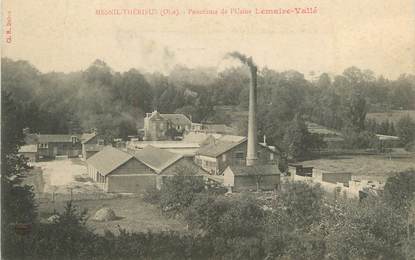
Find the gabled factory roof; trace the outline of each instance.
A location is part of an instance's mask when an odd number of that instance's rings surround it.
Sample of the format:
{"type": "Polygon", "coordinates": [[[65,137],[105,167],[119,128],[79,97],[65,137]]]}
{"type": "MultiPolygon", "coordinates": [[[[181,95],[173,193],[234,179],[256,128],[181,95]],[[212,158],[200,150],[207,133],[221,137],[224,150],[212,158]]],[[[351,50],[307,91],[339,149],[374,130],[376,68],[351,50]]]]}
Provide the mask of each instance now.
{"type": "Polygon", "coordinates": [[[96,133],[94,132],[92,133],[84,133],[81,135],[81,139],[82,143],[86,143],[96,136],[96,133]]]}
{"type": "Polygon", "coordinates": [[[233,148],[246,141],[247,139],[244,137],[237,142],[225,141],[219,139],[208,145],[201,147],[197,153],[197,154],[212,157],[217,157],[233,148]]]}
{"type": "Polygon", "coordinates": [[[99,171],[101,175],[105,176],[109,174],[130,160],[134,158],[133,156],[127,153],[112,147],[113,146],[106,146],[103,150],[95,154],[87,159],[87,163],[93,166],[99,171]]]}
{"type": "Polygon", "coordinates": [[[133,154],[135,158],[146,165],[154,170],[158,173],[160,173],[167,168],[173,164],[177,161],[183,158],[183,155],[178,154],[170,152],[164,149],[160,149],[149,145],[140,150],[136,151],[133,154]]]}

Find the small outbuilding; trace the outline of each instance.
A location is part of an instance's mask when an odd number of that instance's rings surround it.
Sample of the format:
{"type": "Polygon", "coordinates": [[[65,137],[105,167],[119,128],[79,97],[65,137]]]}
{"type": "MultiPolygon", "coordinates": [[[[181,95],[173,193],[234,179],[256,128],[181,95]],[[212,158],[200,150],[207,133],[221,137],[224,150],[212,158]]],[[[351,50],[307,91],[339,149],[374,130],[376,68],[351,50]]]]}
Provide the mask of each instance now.
{"type": "Polygon", "coordinates": [[[38,147],[36,144],[33,144],[29,145],[25,145],[21,146],[18,152],[20,154],[24,157],[30,162],[37,162],[39,159],[38,151],[38,147]]]}
{"type": "Polygon", "coordinates": [[[280,181],[280,172],[276,164],[272,164],[270,165],[265,165],[243,166],[229,166],[225,169],[224,174],[224,186],[231,189],[232,191],[236,192],[263,190],[272,190],[278,188],[280,181]]]}
{"type": "Polygon", "coordinates": [[[95,132],[91,132],[93,133],[86,133],[82,134],[81,138],[82,146],[82,154],[83,160],[85,160],[89,158],[93,155],[102,150],[105,146],[104,139],[99,137],[95,132]]]}

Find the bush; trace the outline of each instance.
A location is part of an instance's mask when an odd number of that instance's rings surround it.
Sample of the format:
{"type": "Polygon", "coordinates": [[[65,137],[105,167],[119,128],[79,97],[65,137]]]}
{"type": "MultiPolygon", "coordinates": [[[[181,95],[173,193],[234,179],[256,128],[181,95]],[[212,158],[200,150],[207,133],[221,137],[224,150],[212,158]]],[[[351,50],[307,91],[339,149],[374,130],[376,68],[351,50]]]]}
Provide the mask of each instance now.
{"type": "Polygon", "coordinates": [[[411,142],[406,145],[405,146],[405,150],[409,152],[415,152],[415,142],[411,142]]]}
{"type": "Polygon", "coordinates": [[[161,207],[164,212],[169,212],[176,213],[181,212],[191,204],[196,194],[204,191],[204,182],[202,178],[198,176],[171,176],[173,177],[166,178],[161,189],[160,204],[161,207]]]}
{"type": "Polygon", "coordinates": [[[305,183],[301,182],[287,182],[283,187],[282,191],[280,194],[278,204],[282,206],[289,219],[291,223],[296,225],[296,227],[301,228],[307,227],[311,226],[311,224],[320,222],[321,216],[321,212],[323,201],[323,191],[319,185],[311,186],[305,183]]]}
{"type": "Polygon", "coordinates": [[[410,207],[410,202],[415,196],[415,169],[411,169],[400,173],[394,176],[389,177],[385,183],[384,192],[384,198],[387,203],[393,208],[397,210],[402,214],[406,215],[410,207]]]}
{"type": "Polygon", "coordinates": [[[147,189],[145,191],[143,195],[143,200],[148,203],[153,204],[159,204],[160,202],[161,195],[161,191],[154,187],[153,188],[147,189]]]}
{"type": "Polygon", "coordinates": [[[357,203],[349,203],[340,213],[336,219],[328,227],[326,239],[328,253],[334,259],[403,259],[402,244],[405,238],[405,219],[392,208],[377,198],[367,199],[359,204],[357,203]]]}
{"type": "Polygon", "coordinates": [[[344,144],[345,148],[350,149],[365,149],[370,148],[379,149],[379,144],[378,140],[374,134],[368,131],[360,131],[362,132],[355,131],[349,128],[343,130],[343,135],[345,140],[344,144]]]}

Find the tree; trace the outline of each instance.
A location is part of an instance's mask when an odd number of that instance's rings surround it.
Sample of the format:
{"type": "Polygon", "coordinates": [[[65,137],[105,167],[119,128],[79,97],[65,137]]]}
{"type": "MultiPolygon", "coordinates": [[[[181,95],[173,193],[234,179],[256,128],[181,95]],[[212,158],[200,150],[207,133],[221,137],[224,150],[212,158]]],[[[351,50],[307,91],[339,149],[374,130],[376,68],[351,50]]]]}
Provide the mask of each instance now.
{"type": "Polygon", "coordinates": [[[325,236],[324,227],[321,223],[324,216],[322,213],[326,203],[323,203],[323,191],[318,185],[312,186],[302,182],[288,182],[283,184],[279,195],[276,201],[276,207],[267,217],[265,225],[264,244],[265,250],[268,256],[272,259],[303,259],[323,259],[325,255],[325,236]]]}
{"type": "Polygon", "coordinates": [[[30,224],[36,222],[36,206],[32,187],[27,185],[21,185],[26,172],[29,168],[25,158],[17,153],[20,146],[23,142],[23,129],[20,123],[19,116],[19,110],[14,101],[8,93],[2,91],[2,130],[1,155],[2,159],[1,170],[1,206],[2,242],[2,254],[5,256],[15,257],[21,255],[21,251],[19,239],[16,236],[14,229],[15,224],[19,223],[30,224]]]}
{"type": "Polygon", "coordinates": [[[97,256],[96,248],[100,246],[97,240],[97,236],[86,226],[86,210],[80,212],[69,200],[66,205],[62,213],[57,213],[55,221],[47,224],[42,224],[38,227],[33,237],[32,247],[28,255],[36,259],[50,259],[59,258],[76,259],[89,258],[96,254],[97,256]]]}
{"type": "Polygon", "coordinates": [[[415,170],[408,170],[400,173],[394,176],[389,177],[386,182],[384,189],[384,198],[387,203],[393,208],[398,210],[405,215],[407,214],[410,208],[410,204],[411,200],[415,198],[415,170]]]}
{"type": "Polygon", "coordinates": [[[331,87],[332,81],[330,77],[327,73],[322,73],[319,77],[318,81],[316,83],[317,87],[325,89],[327,89],[331,87]]]}
{"type": "Polygon", "coordinates": [[[403,250],[402,246],[405,233],[405,220],[395,210],[376,198],[369,198],[359,204],[356,202],[350,202],[345,205],[340,205],[342,208],[336,212],[332,223],[328,225],[328,235],[326,236],[328,256],[333,259],[403,259],[403,250]]]}
{"type": "Polygon", "coordinates": [[[169,177],[164,179],[163,184],[161,190],[160,205],[163,211],[168,212],[172,212],[176,213],[181,211],[187,207],[191,204],[196,194],[202,192],[204,189],[204,183],[202,179],[198,177],[193,177],[186,174],[181,175],[183,176],[175,176],[169,177]]]}
{"type": "Polygon", "coordinates": [[[344,143],[344,147],[350,149],[363,149],[372,148],[376,149],[380,148],[379,146],[379,142],[377,138],[373,132],[365,131],[357,132],[354,128],[346,127],[342,130],[342,133],[345,141],[344,143]]]}
{"type": "Polygon", "coordinates": [[[2,92],[2,179],[2,223],[9,223],[33,222],[36,215],[36,209],[34,201],[34,195],[30,186],[26,185],[21,185],[26,172],[29,168],[25,159],[22,155],[18,155],[18,150],[23,141],[23,128],[19,122],[19,112],[13,99],[6,92],[2,92]]]}
{"type": "Polygon", "coordinates": [[[309,186],[308,184],[300,182],[290,182],[283,186],[283,190],[280,197],[280,202],[286,213],[291,220],[294,227],[302,228],[306,228],[310,227],[312,223],[318,223],[321,217],[321,209],[323,201],[323,192],[319,185],[309,186]]]}
{"type": "Polygon", "coordinates": [[[393,82],[391,90],[390,97],[392,105],[395,109],[411,109],[415,108],[415,86],[414,79],[407,75],[401,75],[397,80],[393,82]]]}
{"type": "Polygon", "coordinates": [[[345,107],[345,115],[344,122],[346,122],[350,128],[357,132],[363,131],[364,129],[367,110],[366,101],[361,92],[359,91],[354,91],[348,100],[346,100],[345,107]]]}
{"type": "Polygon", "coordinates": [[[298,115],[296,115],[287,128],[285,133],[283,142],[286,150],[288,154],[291,158],[297,158],[295,159],[301,158],[305,156],[309,153],[311,147],[310,138],[310,134],[307,129],[307,127],[303,119],[298,115]]]}
{"type": "Polygon", "coordinates": [[[405,115],[397,122],[396,127],[396,131],[402,145],[407,145],[414,141],[415,139],[415,122],[409,115],[405,115]]]}

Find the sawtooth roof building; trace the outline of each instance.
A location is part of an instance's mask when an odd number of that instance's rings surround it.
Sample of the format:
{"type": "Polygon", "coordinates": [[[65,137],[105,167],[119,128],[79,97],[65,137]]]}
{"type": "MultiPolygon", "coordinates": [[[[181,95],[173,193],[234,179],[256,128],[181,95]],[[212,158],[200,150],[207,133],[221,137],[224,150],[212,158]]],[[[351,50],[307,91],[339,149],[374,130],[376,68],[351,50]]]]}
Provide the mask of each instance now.
{"type": "MultiPolygon", "coordinates": [[[[107,192],[128,193],[141,193],[151,188],[160,188],[165,177],[178,175],[186,171],[186,173],[191,172],[197,176],[198,168],[194,166],[191,161],[186,160],[184,156],[151,146],[147,146],[141,150],[128,153],[107,145],[103,150],[95,154],[86,161],[89,176],[101,186],[101,188],[107,192]]],[[[199,170],[200,174],[203,171],[199,170]]]]}

